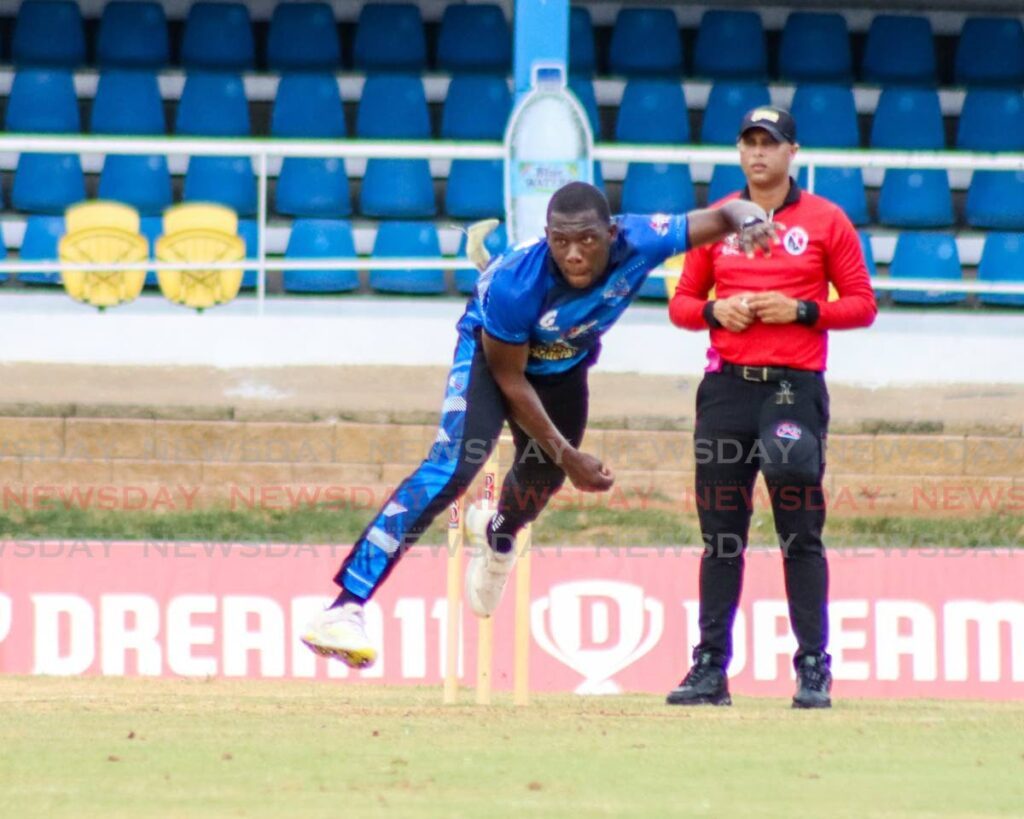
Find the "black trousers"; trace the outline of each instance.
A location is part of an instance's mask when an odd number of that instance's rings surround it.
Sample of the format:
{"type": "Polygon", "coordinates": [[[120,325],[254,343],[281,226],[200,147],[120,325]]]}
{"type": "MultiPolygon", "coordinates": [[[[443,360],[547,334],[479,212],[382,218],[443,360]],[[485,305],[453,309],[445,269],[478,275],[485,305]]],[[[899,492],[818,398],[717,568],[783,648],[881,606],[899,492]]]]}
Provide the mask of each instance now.
{"type": "Polygon", "coordinates": [[[829,397],[822,374],[789,370],[776,381],[754,382],[729,373],[707,373],[698,390],[695,441],[697,507],[704,545],[700,571],[700,652],[710,652],[713,662],[725,668],[732,657],[732,628],[741,592],[755,481],[759,470],[763,473],[771,501],[775,527],[783,555],[785,581],[791,624],[799,647],[794,662],[811,653],[827,659],[828,623],[828,570],[822,536],[826,513],[822,483],[829,412],[829,397]]]}

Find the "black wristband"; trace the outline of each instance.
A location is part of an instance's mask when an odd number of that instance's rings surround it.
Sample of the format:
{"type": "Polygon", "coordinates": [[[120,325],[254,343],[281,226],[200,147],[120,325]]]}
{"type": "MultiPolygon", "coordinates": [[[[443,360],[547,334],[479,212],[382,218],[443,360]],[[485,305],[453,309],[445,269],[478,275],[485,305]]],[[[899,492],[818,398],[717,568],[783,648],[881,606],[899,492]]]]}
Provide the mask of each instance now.
{"type": "Polygon", "coordinates": [[[722,323],[714,316],[713,312],[715,301],[711,300],[705,303],[702,313],[704,319],[710,328],[715,329],[719,329],[723,327],[722,323]]]}
{"type": "Polygon", "coordinates": [[[820,307],[817,302],[808,300],[799,300],[797,306],[796,323],[808,326],[812,326],[817,322],[820,315],[820,307]]]}

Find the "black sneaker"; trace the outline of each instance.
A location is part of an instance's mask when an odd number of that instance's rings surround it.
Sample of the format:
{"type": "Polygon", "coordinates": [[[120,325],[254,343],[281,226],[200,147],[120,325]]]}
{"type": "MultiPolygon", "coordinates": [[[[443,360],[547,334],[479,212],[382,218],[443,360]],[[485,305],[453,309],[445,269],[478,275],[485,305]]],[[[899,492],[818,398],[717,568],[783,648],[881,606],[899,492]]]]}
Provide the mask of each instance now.
{"type": "Polygon", "coordinates": [[[707,704],[719,706],[728,706],[732,704],[728,686],[728,679],[724,669],[712,662],[711,652],[695,652],[693,664],[682,682],[667,695],[666,702],[671,705],[688,705],[707,704]]]}
{"type": "Polygon", "coordinates": [[[830,692],[832,681],[832,676],[829,669],[829,659],[827,655],[809,655],[802,656],[796,663],[797,683],[797,689],[792,702],[792,708],[831,708],[830,692]]]}

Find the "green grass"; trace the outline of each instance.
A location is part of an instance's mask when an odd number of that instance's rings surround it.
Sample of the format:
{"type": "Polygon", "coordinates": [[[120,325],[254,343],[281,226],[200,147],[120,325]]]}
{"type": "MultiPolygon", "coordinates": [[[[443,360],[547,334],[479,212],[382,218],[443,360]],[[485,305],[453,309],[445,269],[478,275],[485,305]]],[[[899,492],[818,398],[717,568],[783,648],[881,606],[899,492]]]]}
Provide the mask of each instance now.
{"type": "MultiPolygon", "coordinates": [[[[369,508],[301,506],[289,509],[215,508],[173,512],[113,511],[55,505],[41,509],[13,507],[0,511],[0,539],[72,538],[152,540],[197,540],[229,542],[346,543],[356,538],[374,513],[369,508]]],[[[676,510],[663,499],[656,499],[647,508],[585,507],[553,504],[542,516],[534,531],[534,542],[540,545],[692,545],[701,542],[695,514],[676,510]]],[[[1024,546],[1024,515],[999,513],[966,517],[830,516],[825,539],[832,546],[933,547],[1024,546]]],[[[751,544],[771,545],[776,542],[771,515],[758,511],[751,527],[751,544]]],[[[446,519],[442,514],[425,537],[425,543],[444,543],[446,519]]]]}
{"type": "Polygon", "coordinates": [[[838,700],[831,712],[793,712],[784,700],[737,698],[734,708],[671,709],[655,696],[579,698],[568,695],[538,696],[530,707],[517,710],[503,700],[493,707],[441,706],[439,689],[404,689],[324,683],[0,677],[4,716],[0,724],[0,816],[491,817],[580,816],[872,817],[1020,817],[1024,803],[1024,703],[838,700]]]}

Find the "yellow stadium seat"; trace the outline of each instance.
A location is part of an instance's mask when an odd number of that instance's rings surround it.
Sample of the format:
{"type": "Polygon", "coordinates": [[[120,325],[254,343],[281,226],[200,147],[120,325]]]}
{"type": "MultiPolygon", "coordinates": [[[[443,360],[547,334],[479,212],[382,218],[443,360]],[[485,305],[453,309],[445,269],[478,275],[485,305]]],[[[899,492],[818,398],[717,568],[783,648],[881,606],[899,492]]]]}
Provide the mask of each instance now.
{"type": "MultiPolygon", "coordinates": [[[[237,215],[231,209],[218,205],[202,203],[186,203],[166,209],[163,219],[164,234],[156,242],[155,255],[159,262],[212,263],[241,261],[245,258],[246,250],[244,241],[237,233],[237,215]]],[[[157,275],[161,291],[168,300],[202,311],[209,307],[228,302],[237,296],[244,272],[239,268],[227,270],[160,270],[157,275]]]]}
{"type": "MultiPolygon", "coordinates": [[[[139,232],[140,219],[136,209],[120,203],[104,201],[88,201],[69,207],[65,214],[66,234],[59,240],[58,253],[60,261],[74,263],[99,263],[110,264],[147,262],[149,253],[148,242],[139,232]]],[[[62,280],[65,290],[75,300],[95,306],[101,310],[134,300],[141,292],[145,279],[145,269],[124,271],[62,271],[62,280]]]]}

